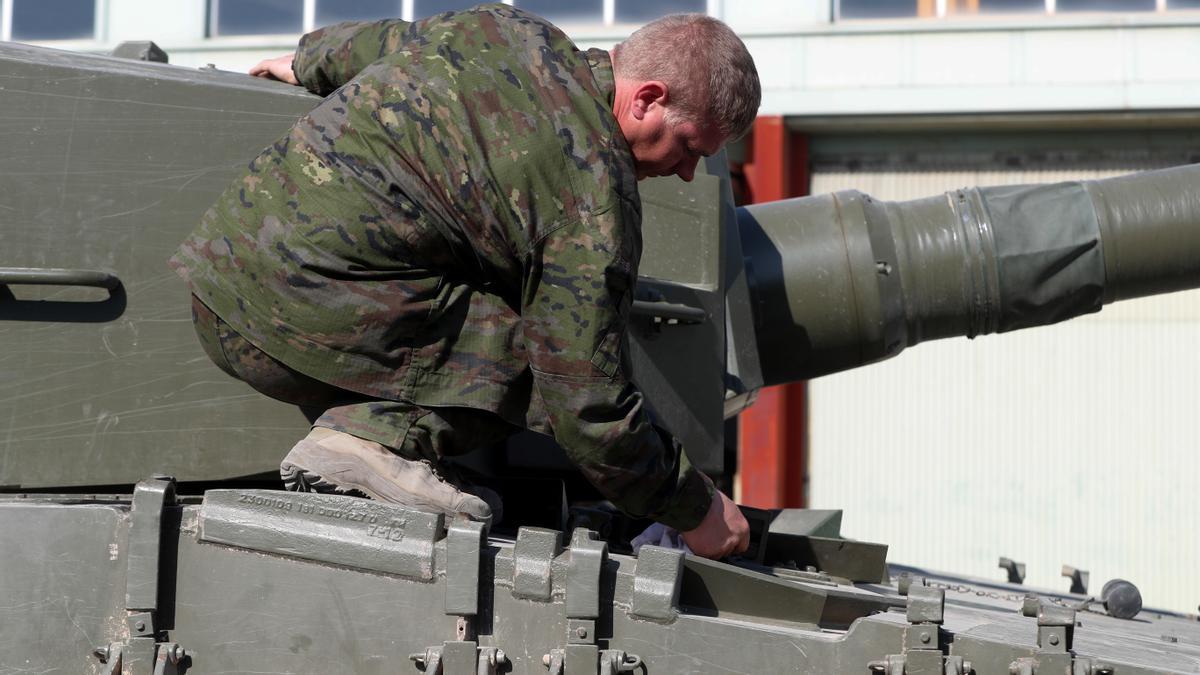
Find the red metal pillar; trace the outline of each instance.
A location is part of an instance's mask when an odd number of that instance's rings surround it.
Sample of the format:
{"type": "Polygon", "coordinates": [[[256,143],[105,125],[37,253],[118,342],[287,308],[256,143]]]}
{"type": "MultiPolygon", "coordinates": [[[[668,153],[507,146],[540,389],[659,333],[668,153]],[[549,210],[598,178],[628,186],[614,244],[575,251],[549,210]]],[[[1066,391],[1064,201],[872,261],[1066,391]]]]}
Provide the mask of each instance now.
{"type": "MultiPolygon", "coordinates": [[[[741,414],[739,422],[739,498],[741,503],[760,508],[803,507],[805,503],[807,424],[806,383],[796,383],[763,389],[755,404],[741,414]]],[[[806,195],[809,187],[807,136],[788,131],[783,116],[760,116],[755,123],[748,145],[747,160],[744,168],[751,202],[765,202],[806,195]]]]}

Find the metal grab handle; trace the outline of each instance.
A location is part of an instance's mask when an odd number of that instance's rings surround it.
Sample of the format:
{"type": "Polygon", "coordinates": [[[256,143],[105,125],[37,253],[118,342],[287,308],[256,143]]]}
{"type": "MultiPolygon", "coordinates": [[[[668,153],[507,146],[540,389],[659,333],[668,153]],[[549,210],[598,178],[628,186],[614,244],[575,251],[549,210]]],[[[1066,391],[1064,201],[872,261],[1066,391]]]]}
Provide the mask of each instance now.
{"type": "Polygon", "coordinates": [[[5,267],[0,269],[0,285],[14,284],[35,285],[79,286],[103,288],[111,291],[120,286],[121,282],[117,277],[109,273],[100,271],[53,268],[13,268],[5,267]]]}
{"type": "Polygon", "coordinates": [[[631,309],[633,314],[649,316],[664,320],[688,324],[704,322],[707,318],[707,314],[703,309],[687,305],[658,301],[634,300],[631,309]]]}

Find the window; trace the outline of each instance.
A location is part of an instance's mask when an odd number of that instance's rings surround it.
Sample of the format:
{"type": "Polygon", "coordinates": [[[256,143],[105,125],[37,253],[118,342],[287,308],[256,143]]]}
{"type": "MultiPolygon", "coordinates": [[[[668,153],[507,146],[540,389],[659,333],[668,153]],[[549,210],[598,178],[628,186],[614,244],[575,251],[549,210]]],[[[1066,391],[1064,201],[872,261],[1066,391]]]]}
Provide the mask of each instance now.
{"type": "Polygon", "coordinates": [[[924,4],[932,6],[932,3],[922,3],[911,0],[841,0],[838,17],[844,19],[893,18],[911,17],[929,15],[920,10],[927,9],[919,6],[924,4]]]}
{"type": "Polygon", "coordinates": [[[469,8],[478,4],[479,0],[414,0],[412,18],[423,18],[436,14],[449,11],[456,11],[469,8]]]}
{"type": "MultiPolygon", "coordinates": [[[[323,0],[208,0],[209,36],[265,35],[270,34],[297,34],[342,21],[367,21],[385,18],[417,19],[448,11],[464,9],[478,4],[480,0],[323,0]]],[[[553,22],[569,26],[584,24],[607,26],[618,24],[642,24],[670,13],[691,12],[704,13],[719,0],[504,0],[509,4],[542,16],[553,22]]],[[[48,5],[59,3],[90,3],[96,0],[0,0],[0,3],[9,2],[48,5]]],[[[847,3],[861,2],[865,0],[841,0],[847,3]]],[[[866,0],[885,3],[889,0],[866,0]]]]}
{"type": "Polygon", "coordinates": [[[679,13],[704,13],[706,9],[706,0],[663,0],[651,1],[617,0],[615,10],[615,18],[617,23],[639,24],[649,22],[668,14],[679,13]]]}
{"type": "Polygon", "coordinates": [[[345,21],[371,21],[387,18],[402,17],[402,3],[398,0],[356,0],[349,2],[334,0],[317,0],[315,4],[315,27],[329,25],[345,21]]]}
{"type": "Polygon", "coordinates": [[[213,0],[210,6],[210,34],[221,35],[250,35],[303,32],[304,24],[304,0],[241,0],[222,2],[213,0]]]}
{"type": "Polygon", "coordinates": [[[8,18],[0,28],[0,38],[7,40],[28,41],[42,41],[76,39],[94,39],[96,31],[96,0],[0,0],[0,14],[8,18]]]}
{"type": "Polygon", "coordinates": [[[931,18],[940,18],[979,15],[1028,14],[1038,15],[1067,14],[1082,12],[1161,12],[1175,10],[1200,9],[1200,0],[835,0],[836,19],[931,18]]]}
{"type": "Polygon", "coordinates": [[[1108,12],[1151,11],[1156,10],[1157,0],[1058,0],[1054,11],[1061,12],[1091,11],[1108,12]]]}
{"type": "Polygon", "coordinates": [[[605,15],[604,0],[514,0],[514,5],[543,17],[552,22],[567,24],[589,23],[603,25],[605,15]]]}
{"type": "MultiPolygon", "coordinates": [[[[977,0],[977,13],[990,14],[1015,13],[1039,13],[1045,9],[1045,0],[977,0]]],[[[970,13],[973,8],[969,2],[955,3],[954,9],[959,10],[963,13],[970,13]],[[959,5],[964,5],[960,10],[959,5]]]]}

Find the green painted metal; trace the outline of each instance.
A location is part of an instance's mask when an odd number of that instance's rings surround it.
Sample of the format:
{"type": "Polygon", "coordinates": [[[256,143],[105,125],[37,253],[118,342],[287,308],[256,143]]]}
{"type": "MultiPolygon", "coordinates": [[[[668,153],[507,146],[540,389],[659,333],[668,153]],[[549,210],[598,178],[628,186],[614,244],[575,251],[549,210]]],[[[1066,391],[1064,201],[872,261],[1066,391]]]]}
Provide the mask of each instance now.
{"type": "MultiPolygon", "coordinates": [[[[536,553],[518,552],[519,541],[491,536],[472,557],[456,557],[451,523],[433,536],[433,573],[379,571],[370,561],[346,565],[341,548],[374,542],[369,521],[345,518],[362,508],[362,499],[285,494],[294,516],[275,522],[277,541],[295,541],[288,551],[260,536],[218,543],[201,534],[213,521],[254,522],[262,517],[261,490],[230,490],[165,510],[156,645],[179,645],[187,672],[419,673],[410,657],[436,648],[445,666],[472,650],[480,660],[501,651],[510,673],[541,674],[556,649],[570,665],[572,654],[593,653],[591,673],[599,672],[599,650],[618,650],[641,662],[645,673],[860,673],[871,663],[907,657],[907,663],[969,661],[977,674],[1004,673],[1024,659],[1083,666],[1119,674],[1188,673],[1200,666],[1200,627],[1194,619],[1143,611],[1138,622],[1078,611],[1059,603],[1072,598],[1044,591],[1036,616],[1022,616],[1023,587],[928,573],[902,597],[894,584],[862,584],[789,576],[782,566],[753,570],[648,546],[637,559],[624,554],[596,555],[603,544],[579,530],[565,549],[558,546],[557,532],[530,540],[536,553]],[[481,581],[470,634],[460,640],[461,583],[481,581]],[[920,629],[940,625],[940,649],[921,652],[920,629]],[[550,590],[537,600],[515,590],[519,583],[550,590]]],[[[94,647],[136,641],[125,623],[124,583],[131,548],[131,501],[88,502],[75,497],[0,497],[0,537],[25,537],[22,545],[1,548],[0,671],[102,672],[94,647]]],[[[428,540],[426,513],[377,504],[376,516],[399,525],[399,534],[428,540]]]]}
{"type": "MultiPolygon", "coordinates": [[[[5,208],[0,210],[0,486],[0,552],[0,672],[609,673],[1053,673],[1131,674],[1200,672],[1200,626],[1195,619],[1141,608],[1129,601],[1106,614],[1082,596],[984,580],[887,565],[887,546],[843,538],[840,511],[747,511],[754,528],[751,549],[743,558],[714,562],[650,545],[634,557],[628,545],[635,523],[578,498],[578,486],[545,479],[521,481],[530,494],[505,494],[555,521],[501,523],[489,534],[482,525],[349,497],[288,493],[238,480],[269,472],[308,425],[303,411],[268,400],[222,374],[207,360],[191,332],[186,289],[165,266],[166,258],[242,164],[315,103],[297,88],[220,73],[0,44],[0,118],[17,139],[0,161],[5,208]],[[14,493],[108,486],[118,495],[14,493]]],[[[1091,183],[969,190],[895,205],[850,192],[735,211],[720,156],[691,184],[661,179],[644,184],[646,250],[630,334],[634,369],[660,419],[683,440],[695,463],[724,478],[722,425],[764,385],[877,360],[925,339],[1008,330],[1055,321],[1121,299],[1193,286],[1200,266],[1200,166],[1091,183]]],[[[553,447],[526,437],[526,469],[552,468],[553,447]]],[[[481,462],[485,474],[504,464],[481,462]]]]}
{"type": "Polygon", "coordinates": [[[188,480],[227,479],[271,470],[307,423],[296,408],[271,401],[213,369],[198,345],[191,327],[185,287],[164,263],[209,205],[257,149],[282,133],[317,100],[295,88],[224,73],[4,44],[0,48],[0,118],[11,141],[0,156],[5,208],[0,209],[0,347],[5,355],[0,365],[0,483],[11,489],[82,485],[130,485],[157,471],[188,480]]]}
{"type": "Polygon", "coordinates": [[[1044,185],[963,189],[945,195],[906,202],[878,202],[856,190],[740,208],[737,221],[748,260],[752,261],[751,286],[756,312],[758,348],[766,384],[806,379],[886,359],[922,341],[957,336],[969,337],[1049,324],[1098,310],[1108,302],[1200,287],[1200,164],[1101,180],[1044,185]]]}
{"type": "MultiPolygon", "coordinates": [[[[298,408],[269,400],[214,368],[197,343],[190,324],[187,286],[166,267],[166,260],[240,168],[318,100],[298,88],[241,75],[6,44],[0,46],[0,106],[8,129],[22,138],[0,157],[6,208],[0,210],[0,345],[7,357],[0,366],[0,394],[7,403],[0,415],[0,486],[10,490],[73,486],[131,485],[153,472],[171,474],[183,482],[226,480],[275,473],[281,455],[303,434],[308,421],[298,408]]],[[[701,174],[693,185],[659,180],[645,186],[646,258],[642,291],[654,299],[706,317],[697,324],[677,325],[670,317],[656,322],[653,309],[636,317],[630,354],[638,380],[665,425],[683,440],[695,464],[713,473],[722,472],[725,341],[723,235],[733,218],[726,180],[701,174]]]]}

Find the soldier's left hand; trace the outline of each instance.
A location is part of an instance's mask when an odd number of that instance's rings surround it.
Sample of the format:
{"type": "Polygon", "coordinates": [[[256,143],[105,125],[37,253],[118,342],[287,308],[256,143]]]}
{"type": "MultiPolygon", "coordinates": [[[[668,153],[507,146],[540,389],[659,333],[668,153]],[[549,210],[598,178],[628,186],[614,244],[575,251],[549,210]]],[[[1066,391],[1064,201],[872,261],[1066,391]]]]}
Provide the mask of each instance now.
{"type": "Polygon", "coordinates": [[[300,85],[292,68],[294,54],[289,54],[261,61],[249,70],[249,75],[282,81],[294,85],[300,85]]]}

